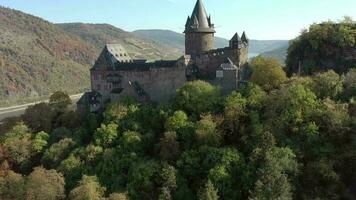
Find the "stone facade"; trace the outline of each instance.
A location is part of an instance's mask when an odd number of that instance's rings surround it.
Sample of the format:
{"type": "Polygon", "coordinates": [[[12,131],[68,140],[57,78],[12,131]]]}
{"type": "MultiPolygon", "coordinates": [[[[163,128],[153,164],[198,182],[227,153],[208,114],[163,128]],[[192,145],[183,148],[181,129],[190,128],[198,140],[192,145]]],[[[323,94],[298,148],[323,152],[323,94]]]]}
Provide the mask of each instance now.
{"type": "Polygon", "coordinates": [[[106,103],[119,100],[122,96],[131,96],[143,102],[166,102],[173,96],[177,89],[183,86],[186,82],[199,79],[207,81],[212,84],[220,86],[222,93],[226,95],[238,88],[240,84],[246,81],[248,77],[248,70],[247,66],[248,56],[248,48],[249,42],[244,31],[241,38],[237,33],[231,39],[228,47],[218,49],[214,49],[214,26],[211,22],[211,18],[207,16],[202,0],[198,0],[191,16],[187,19],[185,32],[186,38],[186,54],[177,60],[167,61],[146,62],[145,60],[138,60],[132,59],[123,47],[118,44],[110,44],[106,45],[90,72],[91,76],[91,84],[92,92],[85,94],[78,104],[90,104],[90,111],[97,111],[105,106],[106,103]]]}

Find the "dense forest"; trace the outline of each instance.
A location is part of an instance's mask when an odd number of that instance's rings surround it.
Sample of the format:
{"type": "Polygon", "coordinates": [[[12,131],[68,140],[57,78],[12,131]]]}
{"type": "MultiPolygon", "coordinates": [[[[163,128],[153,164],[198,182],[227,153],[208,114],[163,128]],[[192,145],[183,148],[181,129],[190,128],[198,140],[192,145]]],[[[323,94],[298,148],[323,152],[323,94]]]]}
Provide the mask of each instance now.
{"type": "Polygon", "coordinates": [[[189,82],[177,91],[171,101],[165,104],[141,103],[128,97],[108,105],[102,113],[72,110],[70,98],[65,92],[55,92],[48,103],[41,103],[28,108],[23,116],[6,120],[0,127],[0,199],[57,200],[65,199],[76,200],[122,200],[126,199],[139,200],[146,199],[151,200],[224,200],[247,199],[252,200],[325,199],[356,199],[356,69],[349,68],[341,75],[332,70],[322,69],[311,76],[288,76],[278,61],[272,58],[258,56],[250,62],[252,73],[250,82],[227,96],[222,96],[219,88],[202,81],[189,82]]]}

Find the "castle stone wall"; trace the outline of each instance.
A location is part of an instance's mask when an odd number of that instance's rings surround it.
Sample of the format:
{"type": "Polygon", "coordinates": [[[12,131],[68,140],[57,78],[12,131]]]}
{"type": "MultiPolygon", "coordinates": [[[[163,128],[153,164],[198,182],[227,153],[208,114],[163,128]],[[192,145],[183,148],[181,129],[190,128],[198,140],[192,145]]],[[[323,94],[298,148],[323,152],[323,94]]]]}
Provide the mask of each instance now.
{"type": "Polygon", "coordinates": [[[92,84],[92,88],[96,91],[100,92],[103,96],[104,101],[112,99],[112,97],[129,96],[137,97],[138,99],[143,98],[146,100],[148,99],[155,102],[165,102],[169,100],[175,93],[177,89],[183,86],[186,81],[186,67],[184,59],[179,59],[174,66],[168,67],[154,67],[148,70],[99,70],[91,70],[92,84]],[[145,93],[145,97],[141,97],[138,95],[133,82],[139,83],[137,84],[143,89],[145,93]],[[120,77],[120,82],[115,83],[109,82],[107,78],[110,75],[115,75],[120,77]],[[119,95],[117,94],[112,94],[113,89],[122,89],[119,95]]]}

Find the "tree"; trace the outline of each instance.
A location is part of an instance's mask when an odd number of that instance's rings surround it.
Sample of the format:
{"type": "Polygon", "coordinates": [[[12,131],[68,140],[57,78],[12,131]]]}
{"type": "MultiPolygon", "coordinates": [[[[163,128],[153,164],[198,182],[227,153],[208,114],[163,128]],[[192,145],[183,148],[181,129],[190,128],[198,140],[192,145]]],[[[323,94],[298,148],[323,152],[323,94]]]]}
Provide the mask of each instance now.
{"type": "Polygon", "coordinates": [[[280,64],[276,59],[272,58],[267,58],[262,56],[258,56],[252,60],[250,66],[251,64],[252,72],[251,81],[256,84],[263,88],[264,90],[269,91],[273,89],[278,88],[281,84],[282,83],[287,80],[287,77],[280,64]]]}
{"type": "Polygon", "coordinates": [[[62,140],[57,143],[53,144],[50,148],[46,150],[42,158],[42,163],[46,166],[50,167],[51,168],[55,168],[59,165],[61,161],[65,159],[74,148],[76,144],[72,139],[67,138],[62,140]]]}
{"type": "Polygon", "coordinates": [[[62,111],[67,108],[67,106],[71,104],[72,102],[70,96],[66,93],[61,91],[57,91],[51,95],[49,100],[49,104],[59,110],[62,111]]]}
{"type": "Polygon", "coordinates": [[[50,134],[50,136],[48,142],[49,146],[62,140],[68,138],[74,138],[72,131],[66,128],[62,127],[61,127],[53,130],[50,134]]]}
{"type": "Polygon", "coordinates": [[[175,111],[172,116],[167,119],[165,125],[165,129],[168,131],[176,131],[186,126],[188,122],[188,117],[185,112],[181,111],[175,111]]]}
{"type": "Polygon", "coordinates": [[[115,140],[118,136],[118,125],[113,123],[107,125],[103,124],[102,123],[101,127],[96,130],[94,134],[94,140],[96,144],[101,146],[104,147],[108,147],[113,144],[115,140]]]}
{"type": "Polygon", "coordinates": [[[284,199],[292,199],[292,187],[287,175],[291,175],[296,174],[297,170],[297,163],[295,160],[295,156],[291,149],[285,148],[269,147],[271,148],[264,149],[256,148],[251,157],[252,165],[257,167],[256,171],[257,179],[254,185],[254,188],[251,192],[249,199],[254,200],[284,199]]]}
{"type": "Polygon", "coordinates": [[[25,199],[25,191],[26,189],[25,184],[25,180],[22,176],[21,174],[18,174],[12,171],[10,171],[4,176],[0,176],[0,199],[25,199]]]}
{"type": "Polygon", "coordinates": [[[127,116],[128,112],[128,107],[124,105],[119,102],[115,102],[110,104],[109,104],[106,109],[104,113],[104,122],[107,123],[113,122],[117,122],[127,116]]]}
{"type": "Polygon", "coordinates": [[[10,163],[12,163],[17,166],[24,170],[30,168],[31,158],[33,154],[32,149],[32,145],[31,134],[27,126],[23,124],[19,124],[15,126],[9,132],[5,134],[3,138],[2,145],[6,154],[8,155],[10,163]]]}
{"type": "Polygon", "coordinates": [[[130,199],[134,200],[143,199],[157,199],[159,193],[158,189],[159,179],[158,175],[161,168],[159,163],[157,161],[151,160],[146,161],[146,159],[135,164],[131,169],[129,173],[129,177],[128,179],[129,181],[127,186],[130,199]]]}
{"type": "Polygon", "coordinates": [[[322,73],[320,73],[313,77],[312,87],[313,91],[319,98],[323,99],[328,97],[334,99],[338,94],[342,92],[343,87],[342,86],[342,82],[341,77],[332,70],[322,73]]]}
{"type": "Polygon", "coordinates": [[[132,131],[128,131],[124,132],[120,142],[122,149],[126,152],[134,152],[139,153],[143,151],[143,146],[144,148],[142,141],[142,136],[140,133],[132,131]]]}
{"type": "Polygon", "coordinates": [[[196,127],[196,139],[199,145],[219,146],[221,144],[222,140],[222,138],[219,132],[216,127],[216,124],[213,119],[212,115],[208,114],[209,115],[204,115],[201,120],[197,122],[196,127]]]}
{"type": "Polygon", "coordinates": [[[356,69],[352,69],[346,74],[344,82],[344,97],[347,101],[348,100],[353,98],[356,99],[356,69]]]}
{"type": "Polygon", "coordinates": [[[174,100],[174,103],[177,108],[197,117],[201,114],[207,112],[215,111],[219,102],[220,96],[220,90],[216,87],[213,86],[206,82],[202,81],[196,81],[192,82],[187,82],[182,88],[177,91],[177,94],[174,100]]]}
{"type": "Polygon", "coordinates": [[[166,132],[165,134],[164,132],[164,137],[160,139],[160,155],[161,159],[167,161],[171,163],[174,163],[180,154],[179,143],[177,140],[177,136],[175,132],[166,132]]]}
{"type": "Polygon", "coordinates": [[[214,187],[214,186],[209,179],[203,188],[202,187],[198,194],[198,199],[201,200],[218,200],[219,198],[218,192],[214,187]]]}
{"type": "Polygon", "coordinates": [[[50,132],[52,128],[52,121],[54,114],[50,105],[46,103],[41,103],[31,106],[29,106],[25,111],[24,116],[23,114],[22,118],[27,125],[35,132],[45,131],[46,132],[50,132]]]}
{"type": "Polygon", "coordinates": [[[33,140],[32,147],[34,151],[34,152],[38,153],[42,152],[45,147],[47,146],[48,142],[49,136],[46,132],[42,131],[36,134],[34,139],[33,140]]]}
{"type": "Polygon", "coordinates": [[[224,123],[225,127],[223,127],[227,130],[229,130],[230,134],[232,134],[238,132],[238,126],[243,118],[247,115],[246,111],[247,101],[245,98],[243,98],[241,94],[236,92],[232,92],[226,99],[225,101],[224,114],[224,118],[225,122],[224,123]]]}
{"type": "Polygon", "coordinates": [[[59,173],[54,170],[44,170],[46,169],[40,167],[36,167],[32,173],[28,176],[26,186],[26,199],[32,200],[58,200],[65,199],[65,192],[64,188],[65,182],[62,174],[59,173]]]}
{"type": "Polygon", "coordinates": [[[95,176],[88,176],[84,175],[79,183],[79,185],[70,192],[69,197],[70,200],[101,200],[106,190],[106,188],[105,187],[101,187],[97,177],[95,176]]]}

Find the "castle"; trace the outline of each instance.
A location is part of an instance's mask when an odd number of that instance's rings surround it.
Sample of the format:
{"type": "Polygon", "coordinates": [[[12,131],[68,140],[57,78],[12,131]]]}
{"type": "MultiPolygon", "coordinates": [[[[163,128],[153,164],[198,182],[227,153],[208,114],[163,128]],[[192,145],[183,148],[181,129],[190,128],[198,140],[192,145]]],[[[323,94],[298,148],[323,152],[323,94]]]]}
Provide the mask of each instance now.
{"type": "Polygon", "coordinates": [[[229,46],[224,48],[214,49],[214,39],[215,29],[210,16],[208,16],[203,4],[202,0],[197,1],[191,16],[188,16],[185,26],[185,54],[177,60],[148,62],[142,59],[135,59],[130,56],[120,44],[107,44],[104,48],[94,65],[90,70],[92,92],[85,93],[78,103],[78,106],[90,104],[90,111],[96,111],[104,107],[105,104],[119,99],[124,96],[131,96],[143,102],[166,102],[175,94],[176,90],[183,86],[188,81],[197,80],[204,80],[212,84],[220,87],[223,94],[227,94],[239,87],[239,85],[245,82],[248,73],[247,66],[249,41],[244,31],[241,37],[236,33],[229,42],[229,46]]]}

